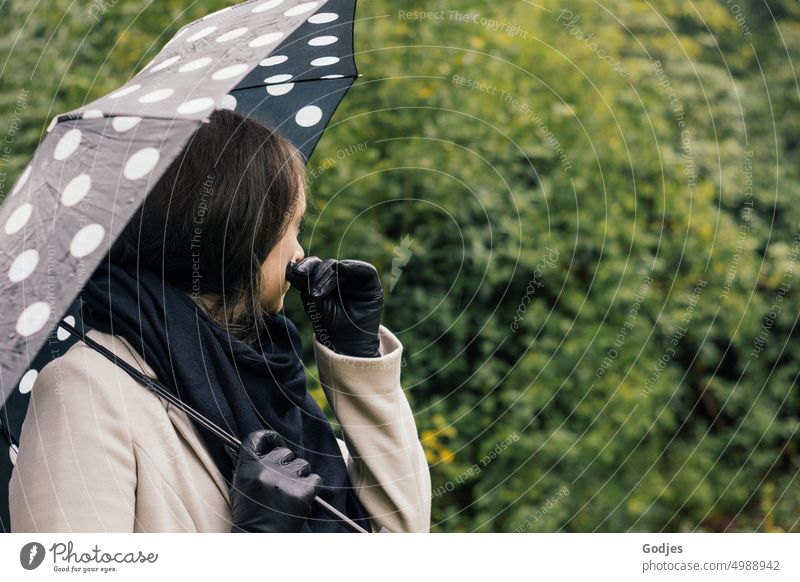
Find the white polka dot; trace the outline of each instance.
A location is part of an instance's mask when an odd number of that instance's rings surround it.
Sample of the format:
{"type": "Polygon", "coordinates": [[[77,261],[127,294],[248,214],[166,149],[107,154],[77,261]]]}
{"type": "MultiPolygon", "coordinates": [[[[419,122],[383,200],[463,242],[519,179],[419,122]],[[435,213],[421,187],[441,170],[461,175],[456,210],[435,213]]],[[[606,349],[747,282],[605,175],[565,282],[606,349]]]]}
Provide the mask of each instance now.
{"type": "Polygon", "coordinates": [[[252,11],[252,13],[259,13],[273,8],[282,4],[283,0],[269,0],[255,7],[252,11]]]}
{"type": "Polygon", "coordinates": [[[99,224],[95,223],[86,226],[79,230],[73,238],[70,244],[70,252],[74,257],[79,258],[85,257],[97,249],[103,241],[105,234],[105,229],[99,224]]]}
{"type": "Polygon", "coordinates": [[[279,96],[284,95],[291,91],[294,86],[294,83],[288,83],[286,84],[270,85],[266,87],[266,90],[269,95],[275,96],[279,96]]]}
{"type": "Polygon", "coordinates": [[[309,105],[299,110],[295,116],[295,120],[297,124],[303,127],[310,127],[318,123],[322,117],[322,111],[318,106],[309,105]]]}
{"type": "Polygon", "coordinates": [[[320,2],[308,2],[296,6],[291,8],[284,12],[284,16],[295,16],[309,11],[316,7],[320,2]]]}
{"type": "Polygon", "coordinates": [[[215,26],[210,26],[201,30],[187,38],[185,42],[193,42],[202,38],[214,32],[218,28],[215,26]]]}
{"type": "Polygon", "coordinates": [[[207,97],[197,98],[183,103],[177,108],[177,112],[181,114],[193,114],[204,110],[210,108],[214,105],[214,99],[207,97]]]}
{"type": "Polygon", "coordinates": [[[148,174],[155,166],[159,158],[159,151],[155,148],[151,147],[147,147],[139,150],[129,157],[125,164],[123,172],[124,176],[128,179],[133,180],[141,178],[148,174]]]}
{"type": "Polygon", "coordinates": [[[62,192],[61,201],[65,206],[73,206],[82,200],[88,192],[91,186],[91,177],[87,174],[81,174],[70,181],[62,192]]]}
{"type": "Polygon", "coordinates": [[[9,268],[8,277],[12,282],[18,282],[27,278],[35,269],[39,261],[39,253],[34,249],[28,249],[16,257],[9,268]]]}
{"type": "MultiPolygon", "coordinates": [[[[60,341],[64,341],[71,337],[70,333],[61,327],[57,327],[57,339],[60,341]]],[[[64,322],[74,327],[75,323],[75,317],[70,315],[62,319],[64,322]]]]}
{"type": "Polygon", "coordinates": [[[114,99],[125,96],[138,90],[142,86],[139,84],[135,84],[123,88],[118,90],[114,92],[107,97],[110,99],[114,99]]]}
{"type": "Polygon", "coordinates": [[[316,37],[309,40],[308,43],[311,46],[324,46],[332,44],[338,41],[338,37],[334,36],[319,36],[321,37],[316,37]]]}
{"type": "Polygon", "coordinates": [[[289,56],[281,55],[275,55],[261,61],[259,66],[273,66],[287,61],[289,56]]]}
{"type": "Polygon", "coordinates": [[[312,60],[310,64],[315,67],[320,66],[326,66],[334,64],[339,62],[340,58],[333,56],[325,56],[327,57],[322,57],[312,60]]]}
{"type": "Polygon", "coordinates": [[[219,70],[212,74],[212,80],[222,80],[231,78],[241,74],[248,69],[249,65],[244,63],[239,63],[241,64],[232,65],[219,70]]]}
{"type": "Polygon", "coordinates": [[[23,228],[29,219],[32,213],[33,207],[30,203],[24,203],[17,208],[9,217],[5,225],[5,230],[6,234],[13,234],[23,228]]]}
{"type": "Polygon", "coordinates": [[[192,61],[185,64],[178,69],[179,72],[188,72],[196,70],[204,67],[210,64],[213,60],[209,57],[203,57],[192,61]]]}
{"type": "Polygon", "coordinates": [[[18,455],[18,448],[15,444],[11,444],[10,448],[9,449],[9,455],[12,465],[16,465],[16,463],[18,455]]]}
{"type": "Polygon", "coordinates": [[[22,174],[18,179],[13,189],[9,195],[12,196],[21,190],[21,189],[25,184],[30,176],[32,171],[32,166],[28,165],[22,174]]]}
{"type": "Polygon", "coordinates": [[[23,336],[28,336],[39,331],[45,324],[50,314],[50,308],[48,302],[40,301],[32,304],[25,308],[17,320],[16,329],[17,333],[23,336]]]}
{"type": "Polygon", "coordinates": [[[30,369],[21,377],[18,387],[20,393],[25,394],[29,393],[32,389],[35,381],[38,375],[38,371],[34,369],[30,369]]]}
{"type": "Polygon", "coordinates": [[[217,105],[217,108],[220,109],[235,110],[237,103],[237,99],[232,95],[228,94],[223,96],[217,105]]]}
{"type": "Polygon", "coordinates": [[[273,32],[257,37],[248,43],[248,46],[252,48],[260,47],[271,44],[278,40],[284,36],[284,32],[273,32]]]}
{"type": "Polygon", "coordinates": [[[330,75],[326,75],[319,78],[324,79],[333,79],[342,78],[345,76],[341,74],[332,74],[330,75]]]}
{"type": "Polygon", "coordinates": [[[235,39],[243,35],[248,31],[248,27],[242,27],[232,30],[221,35],[215,41],[219,43],[235,39]]]}
{"type": "Polygon", "coordinates": [[[292,75],[288,74],[280,74],[278,75],[274,75],[264,79],[264,83],[281,83],[286,81],[292,78],[292,75]]]}
{"type": "Polygon", "coordinates": [[[82,116],[83,119],[88,119],[103,118],[103,111],[96,109],[88,110],[83,113],[82,116]]]}
{"type": "Polygon", "coordinates": [[[141,103],[152,103],[164,100],[171,96],[174,92],[174,90],[170,88],[165,88],[152,91],[140,97],[138,100],[141,103]]]}
{"type": "Polygon", "coordinates": [[[76,129],[71,129],[61,138],[56,146],[54,153],[54,158],[57,160],[63,160],[71,155],[78,147],[80,143],[82,135],[80,130],[76,129]]]}
{"type": "Polygon", "coordinates": [[[335,20],[340,16],[335,13],[319,13],[310,17],[307,22],[314,24],[321,24],[330,22],[335,20]]]}
{"type": "Polygon", "coordinates": [[[115,130],[119,132],[124,132],[134,127],[141,121],[141,117],[129,116],[115,116],[112,121],[112,125],[115,130]]]}
{"type": "Polygon", "coordinates": [[[175,63],[179,61],[181,57],[179,56],[173,56],[163,61],[157,65],[150,69],[150,72],[156,72],[165,69],[175,63]]]}

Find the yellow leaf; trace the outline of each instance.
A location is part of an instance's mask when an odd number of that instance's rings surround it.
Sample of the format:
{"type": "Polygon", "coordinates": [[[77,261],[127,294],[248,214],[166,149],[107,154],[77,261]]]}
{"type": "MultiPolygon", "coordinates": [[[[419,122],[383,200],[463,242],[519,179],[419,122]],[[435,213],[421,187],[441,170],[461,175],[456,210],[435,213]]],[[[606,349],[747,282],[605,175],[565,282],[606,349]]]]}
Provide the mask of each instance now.
{"type": "Polygon", "coordinates": [[[481,50],[481,49],[485,48],[486,44],[485,40],[481,37],[470,37],[470,45],[474,48],[481,50]]]}
{"type": "Polygon", "coordinates": [[[450,449],[442,448],[441,453],[441,462],[448,464],[452,463],[455,459],[455,455],[450,449]]]}

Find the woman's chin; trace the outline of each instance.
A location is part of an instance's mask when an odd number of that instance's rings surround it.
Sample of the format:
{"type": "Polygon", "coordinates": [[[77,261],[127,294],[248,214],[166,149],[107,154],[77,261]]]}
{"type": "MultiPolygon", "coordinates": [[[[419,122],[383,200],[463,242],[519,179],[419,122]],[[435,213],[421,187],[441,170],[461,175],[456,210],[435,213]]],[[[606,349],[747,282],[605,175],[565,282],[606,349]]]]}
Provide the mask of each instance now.
{"type": "Polygon", "coordinates": [[[276,315],[283,307],[283,295],[277,301],[273,301],[268,304],[262,304],[263,308],[271,315],[276,315]]]}

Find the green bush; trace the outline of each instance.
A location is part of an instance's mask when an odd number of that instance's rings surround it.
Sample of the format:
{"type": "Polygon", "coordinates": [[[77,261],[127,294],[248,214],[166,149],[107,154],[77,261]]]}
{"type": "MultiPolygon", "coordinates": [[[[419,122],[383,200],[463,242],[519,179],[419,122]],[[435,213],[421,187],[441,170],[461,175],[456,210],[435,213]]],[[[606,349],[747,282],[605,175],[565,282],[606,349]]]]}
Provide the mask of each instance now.
{"type": "MultiPolygon", "coordinates": [[[[741,0],[737,6],[716,0],[688,3],[576,0],[567,7],[553,2],[448,2],[440,19],[415,20],[400,12],[420,9],[410,3],[373,0],[359,4],[356,38],[360,78],[345,99],[308,165],[313,201],[305,247],[307,254],[366,259],[379,268],[387,295],[384,322],[404,343],[403,379],[432,468],[434,531],[799,531],[798,358],[796,267],[800,226],[798,165],[799,93],[791,62],[800,60],[800,10],[796,2],[741,0]]],[[[0,6],[1,42],[15,60],[2,69],[6,87],[29,89],[21,129],[6,167],[10,177],[19,173],[51,117],[112,90],[143,66],[181,24],[230,3],[212,0],[182,12],[183,1],[114,4],[97,24],[65,0],[36,7],[0,6]]],[[[285,311],[301,324],[309,360],[312,340],[296,297],[289,298],[285,311]]],[[[7,88],[2,103],[2,119],[11,120],[17,94],[7,88]]]]}

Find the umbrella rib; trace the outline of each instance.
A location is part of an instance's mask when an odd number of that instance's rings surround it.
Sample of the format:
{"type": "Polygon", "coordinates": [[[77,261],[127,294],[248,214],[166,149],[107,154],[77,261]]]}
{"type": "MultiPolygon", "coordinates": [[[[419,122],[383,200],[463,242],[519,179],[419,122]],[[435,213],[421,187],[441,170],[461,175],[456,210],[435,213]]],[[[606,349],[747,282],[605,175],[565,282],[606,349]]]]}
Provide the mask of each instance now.
{"type": "Polygon", "coordinates": [[[262,83],[241,87],[237,87],[231,90],[230,93],[252,89],[255,89],[263,87],[277,86],[296,83],[302,83],[320,81],[332,81],[344,79],[356,79],[362,75],[344,75],[343,76],[329,79],[316,78],[310,79],[303,79],[295,81],[288,80],[283,82],[275,83],[262,83]]]}

